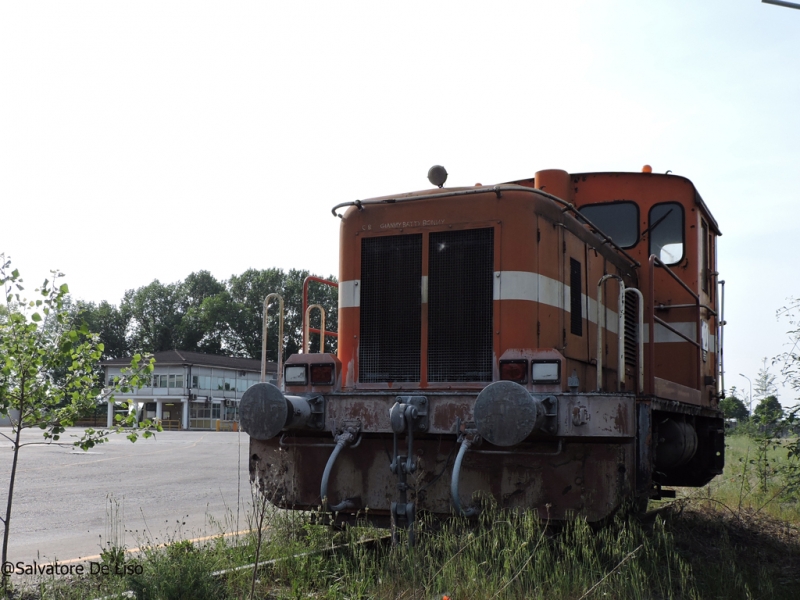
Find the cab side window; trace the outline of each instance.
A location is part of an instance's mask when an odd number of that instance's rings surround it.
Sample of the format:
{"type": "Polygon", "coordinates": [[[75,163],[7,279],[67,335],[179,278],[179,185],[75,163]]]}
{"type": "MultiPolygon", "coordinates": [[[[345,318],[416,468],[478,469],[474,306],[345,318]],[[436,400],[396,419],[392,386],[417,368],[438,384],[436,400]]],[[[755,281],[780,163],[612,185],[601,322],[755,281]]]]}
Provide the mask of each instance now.
{"type": "Polygon", "coordinates": [[[578,210],[604,233],[609,236],[620,248],[630,248],[636,245],[639,237],[638,223],[639,219],[638,205],[630,201],[619,201],[608,203],[588,205],[582,207],[578,210]]]}
{"type": "Polygon", "coordinates": [[[649,254],[655,254],[665,265],[673,265],[678,263],[684,258],[685,250],[684,227],[684,212],[681,204],[673,202],[668,202],[655,205],[651,208],[646,233],[649,237],[649,254]]]}

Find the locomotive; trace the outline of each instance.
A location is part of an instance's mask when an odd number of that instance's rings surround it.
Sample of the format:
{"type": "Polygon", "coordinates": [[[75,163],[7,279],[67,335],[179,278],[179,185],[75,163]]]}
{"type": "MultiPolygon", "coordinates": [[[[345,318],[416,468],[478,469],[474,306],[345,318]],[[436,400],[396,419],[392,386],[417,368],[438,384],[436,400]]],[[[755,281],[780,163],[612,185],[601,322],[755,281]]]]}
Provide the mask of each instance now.
{"type": "MultiPolygon", "coordinates": [[[[656,173],[647,165],[641,172],[569,173],[556,169],[537,171],[534,177],[496,185],[443,188],[447,171],[437,165],[429,173],[432,189],[340,204],[332,212],[341,219],[338,291],[338,333],[326,332],[323,311],[320,352],[279,357],[278,381],[254,385],[244,394],[240,407],[241,427],[250,437],[250,477],[275,505],[289,509],[330,511],[344,520],[364,516],[376,523],[408,528],[420,510],[439,515],[476,515],[489,498],[499,507],[535,509],[543,520],[566,520],[580,514],[591,522],[602,521],[628,502],[641,508],[649,500],[674,495],[673,486],[703,486],[723,470],[724,422],[719,406],[722,388],[720,296],[723,289],[716,268],[717,223],[689,178],[656,173]],[[338,335],[337,353],[324,353],[325,336],[338,335]]],[[[277,295],[272,293],[264,303],[265,341],[268,309],[277,295]]],[[[309,336],[308,308],[303,326],[309,336]]]]}

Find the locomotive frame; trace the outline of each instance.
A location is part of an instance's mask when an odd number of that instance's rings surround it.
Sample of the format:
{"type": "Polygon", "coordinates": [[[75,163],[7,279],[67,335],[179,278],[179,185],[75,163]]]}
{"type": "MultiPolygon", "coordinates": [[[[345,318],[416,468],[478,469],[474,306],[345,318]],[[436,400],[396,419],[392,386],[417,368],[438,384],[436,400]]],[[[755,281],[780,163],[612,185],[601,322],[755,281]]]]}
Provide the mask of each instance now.
{"type": "MultiPolygon", "coordinates": [[[[306,510],[321,507],[346,519],[364,515],[376,522],[408,527],[420,509],[440,515],[478,513],[477,497],[490,495],[500,507],[536,509],[542,518],[560,520],[583,514],[590,522],[605,519],[628,501],[640,503],[671,494],[666,486],[702,486],[723,470],[725,425],[720,411],[721,339],[716,248],[719,227],[691,181],[680,176],[655,174],[646,168],[643,172],[570,174],[559,170],[540,171],[532,178],[491,186],[429,190],[340,204],[332,212],[341,219],[337,353],[297,354],[280,363],[277,385],[263,382],[245,392],[240,409],[242,429],[250,435],[250,476],[277,506],[306,510]]],[[[308,339],[308,307],[303,325],[308,339]]],[[[266,340],[268,297],[264,315],[266,340]]]]}

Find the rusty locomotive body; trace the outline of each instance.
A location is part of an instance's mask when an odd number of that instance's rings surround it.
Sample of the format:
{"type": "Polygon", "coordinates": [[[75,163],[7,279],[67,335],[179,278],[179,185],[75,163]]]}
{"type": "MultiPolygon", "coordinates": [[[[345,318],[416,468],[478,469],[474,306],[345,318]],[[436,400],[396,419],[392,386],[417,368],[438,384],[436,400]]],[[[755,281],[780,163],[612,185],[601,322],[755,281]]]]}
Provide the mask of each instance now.
{"type": "Polygon", "coordinates": [[[566,519],[579,514],[594,522],[609,516],[627,500],[642,502],[669,494],[668,486],[702,486],[722,471],[724,447],[719,380],[721,355],[715,255],[719,228],[692,183],[683,177],[646,172],[573,174],[549,169],[530,179],[492,186],[430,190],[339,205],[341,220],[337,353],[293,354],[281,367],[278,385],[263,383],[249,389],[241,403],[242,428],[250,435],[250,474],[275,504],[292,509],[324,508],[344,516],[359,514],[401,525],[411,522],[416,511],[474,515],[481,495],[503,507],[535,508],[543,519],[566,519]]]}

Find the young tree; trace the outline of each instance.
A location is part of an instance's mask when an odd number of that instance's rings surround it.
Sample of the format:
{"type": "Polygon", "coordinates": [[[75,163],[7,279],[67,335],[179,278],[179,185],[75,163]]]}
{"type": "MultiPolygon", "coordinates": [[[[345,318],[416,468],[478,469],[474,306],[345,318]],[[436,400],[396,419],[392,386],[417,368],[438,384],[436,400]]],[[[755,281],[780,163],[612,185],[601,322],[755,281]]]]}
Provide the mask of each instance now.
{"type": "Polygon", "coordinates": [[[753,385],[754,396],[756,399],[763,400],[768,397],[776,395],[778,390],[776,383],[777,376],[771,373],[767,364],[767,358],[764,358],[762,362],[762,367],[759,371],[753,385]]]}
{"type": "Polygon", "coordinates": [[[786,306],[777,311],[778,318],[783,318],[788,321],[789,329],[787,333],[789,339],[786,350],[778,356],[776,360],[780,363],[781,369],[781,373],[784,379],[784,383],[800,394],[800,298],[789,298],[786,306]]]}
{"type": "MultiPolygon", "coordinates": [[[[11,424],[10,435],[0,432],[0,436],[11,443],[12,459],[5,514],[0,520],[3,526],[2,563],[7,561],[14,489],[17,474],[19,450],[28,445],[59,442],[67,427],[72,425],[78,417],[97,406],[99,392],[96,386],[95,369],[102,356],[103,347],[96,334],[90,333],[85,323],[77,327],[74,313],[66,305],[68,285],[58,283],[59,273],[35,291],[36,299],[29,301],[20,297],[23,280],[4,255],[0,253],[0,278],[5,304],[0,312],[0,417],[8,418],[11,424]],[[43,440],[38,442],[22,441],[22,431],[30,427],[42,430],[43,440]]],[[[136,355],[127,373],[117,381],[117,388],[123,392],[147,382],[154,363],[136,355]]],[[[142,423],[143,430],[129,427],[136,423],[132,414],[127,420],[120,417],[115,431],[126,431],[130,440],[135,441],[141,432],[144,437],[152,436],[151,423],[142,423]]],[[[89,429],[73,444],[85,450],[108,440],[109,431],[89,429]]],[[[7,588],[8,578],[3,573],[3,588],[7,588]]]]}

